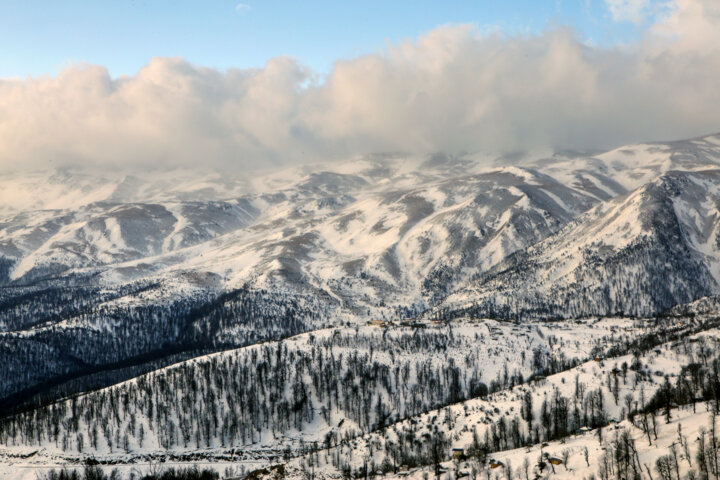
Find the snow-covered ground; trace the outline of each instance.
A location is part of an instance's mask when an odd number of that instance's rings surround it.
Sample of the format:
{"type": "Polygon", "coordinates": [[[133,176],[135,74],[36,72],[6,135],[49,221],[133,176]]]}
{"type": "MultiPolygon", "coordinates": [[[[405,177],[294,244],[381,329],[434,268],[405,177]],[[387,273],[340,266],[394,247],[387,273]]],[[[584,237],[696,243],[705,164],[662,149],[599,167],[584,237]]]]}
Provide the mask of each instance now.
{"type": "MultiPolygon", "coordinates": [[[[720,147],[716,136],[677,142],[631,145],[596,156],[530,159],[517,166],[475,160],[391,157],[358,159],[329,166],[308,166],[250,178],[188,172],[103,178],[86,173],[59,172],[0,178],[0,314],[0,354],[5,355],[4,395],[156,353],[154,349],[189,345],[191,352],[268,342],[201,357],[39,409],[14,422],[3,419],[0,476],[71,462],[92,454],[108,461],[145,462],[147,455],[183,455],[195,452],[225,462],[274,462],[287,453],[301,456],[289,464],[298,470],[310,458],[300,452],[311,444],[331,446],[312,461],[319,474],[337,476],[340,462],[355,471],[364,463],[382,464],[399,444],[418,438],[420,453],[440,432],[448,439],[443,448],[466,448],[505,419],[524,439],[547,434],[534,430],[542,405],[570,401],[569,422],[578,428],[577,410],[601,410],[603,419],[622,419],[624,411],[650,398],[666,378],[675,379],[682,366],[699,358],[699,346],[715,351],[715,340],[684,341],[641,354],[604,358],[607,352],[625,352],[633,341],[663,329],[681,335],[692,319],[589,318],[593,316],[655,315],[686,302],[702,303],[706,314],[715,314],[720,288],[720,147]],[[523,384],[517,383],[539,372],[554,372],[578,363],[577,367],[523,384]],[[403,317],[416,317],[421,326],[397,325],[403,317]],[[389,328],[367,325],[368,320],[396,322],[389,328]],[[486,316],[517,321],[476,320],[486,316]],[[274,340],[322,327],[319,331],[274,340]],[[487,387],[496,393],[480,399],[487,387]]],[[[566,478],[585,476],[577,451],[587,445],[590,464],[598,458],[600,445],[582,444],[588,434],[565,441],[572,448],[566,478]]],[[[539,456],[535,446],[492,454],[519,467],[525,454],[539,456]]],[[[696,417],[676,412],[694,433],[696,417]]],[[[556,456],[563,450],[552,440],[544,450],[556,456]]],[[[717,337],[716,330],[698,337],[717,337]]]]}
{"type": "MultiPolygon", "coordinates": [[[[11,425],[5,422],[0,457],[8,472],[25,475],[34,469],[40,471],[51,465],[70,465],[89,457],[130,467],[147,461],[149,455],[175,463],[184,455],[201,455],[195,461],[217,461],[219,467],[243,463],[266,465],[281,462],[287,448],[292,457],[314,442],[321,446],[331,433],[337,441],[346,438],[350,443],[319,454],[324,458],[351,453],[353,468],[368,457],[378,465],[384,460],[385,442],[397,440],[397,433],[412,430],[418,438],[444,428],[452,447],[465,448],[473,441],[473,432],[482,438],[486,429],[503,416],[511,418],[521,411],[524,392],[532,393],[536,419],[543,400],[549,400],[556,392],[572,397],[580,387],[582,396],[591,390],[602,389],[605,400],[605,413],[611,418],[621,419],[627,395],[649,399],[666,375],[675,376],[701,346],[713,345],[720,332],[714,330],[697,335],[703,341],[668,344],[639,357],[641,368],[613,376],[612,369],[633,362],[633,355],[602,359],[606,351],[652,334],[660,324],[657,320],[591,319],[581,321],[517,324],[487,320],[464,319],[444,326],[426,324],[425,328],[394,326],[387,328],[376,326],[325,329],[279,341],[196,358],[103,390],[60,402],[65,407],[48,411],[64,412],[58,422],[59,434],[54,441],[47,432],[39,442],[27,437],[9,435],[11,425]],[[156,392],[154,401],[172,407],[169,412],[179,426],[183,421],[178,409],[203,409],[201,404],[187,405],[189,385],[207,393],[212,385],[203,383],[203,375],[212,375],[211,370],[246,364],[249,359],[275,355],[284,349],[301,364],[304,357],[340,359],[358,354],[361,361],[388,366],[408,365],[410,374],[405,386],[419,385],[413,363],[440,369],[454,362],[468,372],[476,365],[481,366],[481,380],[502,382],[503,374],[517,372],[526,377],[534,372],[534,363],[576,359],[582,361],[577,367],[477,399],[473,399],[398,421],[379,431],[362,436],[364,428],[340,410],[330,410],[327,420],[316,412],[313,421],[305,421],[277,435],[271,428],[257,432],[249,441],[228,444],[213,436],[209,445],[178,445],[164,446],[157,427],[143,409],[145,391],[156,392]],[[101,432],[97,447],[90,447],[90,425],[86,423],[89,408],[97,409],[109,424],[113,422],[109,405],[117,405],[125,397],[130,405],[122,408],[130,414],[115,429],[119,432],[130,432],[130,422],[145,426],[142,441],[130,434],[124,447],[116,443],[112,449],[101,432]],[[76,409],[80,427],[70,432],[68,427],[73,421],[72,409],[76,409]],[[77,452],[76,431],[85,437],[83,452],[77,452]],[[156,395],[171,386],[177,389],[167,398],[156,395]],[[432,338],[445,338],[443,350],[438,350],[432,338]],[[618,377],[616,402],[611,380],[618,377]],[[418,349],[418,339],[426,339],[427,347],[418,349]],[[150,385],[147,391],[137,385],[150,385]]],[[[379,387],[375,398],[387,402],[391,413],[405,409],[399,389],[393,402],[379,387]]],[[[308,370],[302,376],[317,408],[324,404],[313,388],[313,380],[308,370]]],[[[220,419],[228,407],[222,389],[216,389],[220,419]]],[[[320,471],[332,476],[338,473],[331,465],[324,465],[320,471]]],[[[289,463],[289,467],[300,468],[302,457],[289,463]]],[[[288,399],[295,379],[288,378],[288,399]]],[[[347,376],[344,367],[338,367],[337,376],[347,376]]],[[[685,319],[683,324],[691,328],[695,323],[685,319]]],[[[376,420],[374,411],[370,416],[371,424],[376,420]]]]}
{"type": "MultiPolygon", "coordinates": [[[[555,395],[570,399],[573,403],[568,415],[572,418],[574,405],[582,411],[586,407],[582,396],[598,390],[602,393],[604,414],[612,425],[602,429],[603,441],[598,443],[596,431],[572,436],[563,441],[539,441],[533,446],[487,454],[489,458],[510,462],[514,468],[520,467],[525,456],[533,466],[542,451],[561,458],[562,449],[569,449],[571,456],[568,466],[572,471],[556,468],[556,473],[566,474],[563,478],[581,478],[592,473],[597,474],[598,460],[605,442],[623,429],[628,429],[637,443],[641,460],[647,461],[654,470],[654,458],[667,453],[667,447],[677,435],[677,424],[682,423],[683,434],[693,443],[701,426],[709,430],[706,404],[697,403],[695,415],[690,405],[674,411],[671,425],[665,425],[664,417],[657,416],[658,441],[651,446],[642,438],[645,434],[624,420],[627,404],[635,408],[643,402],[647,402],[667,378],[674,384],[683,366],[699,360],[703,351],[716,354],[720,330],[713,329],[683,340],[665,344],[638,357],[631,354],[597,361],[592,360],[566,371],[480,399],[474,399],[426,413],[320,453],[317,457],[315,469],[330,476],[339,476],[340,472],[333,464],[333,458],[344,460],[354,471],[366,464],[379,470],[384,461],[391,461],[390,451],[402,443],[401,439],[413,438],[421,441],[417,449],[441,432],[450,442],[442,448],[459,448],[469,451],[475,437],[483,441],[486,434],[502,417],[509,425],[512,420],[518,420],[521,434],[529,434],[527,422],[520,418],[525,392],[532,396],[533,417],[536,422],[541,418],[541,409],[544,402],[550,403],[555,395]],[[584,446],[588,446],[590,466],[582,468],[585,461],[580,452],[584,446]],[[623,375],[622,363],[630,365],[635,361],[638,366],[636,370],[630,369],[623,375]],[[617,378],[617,394],[613,394],[617,378]],[[582,397],[577,397],[579,387],[582,397]]],[[[307,463],[307,457],[291,460],[290,465],[299,470],[307,463]]],[[[422,473],[432,470],[415,469],[414,478],[423,478],[422,473]]],[[[571,433],[576,432],[583,424],[572,425],[571,433]]]]}
{"type": "MultiPolygon", "coordinates": [[[[720,420],[712,414],[710,404],[701,403],[697,405],[695,414],[691,408],[672,408],[670,424],[662,418],[657,418],[657,439],[652,435],[650,444],[645,433],[627,420],[622,421],[607,427],[576,434],[565,439],[492,454],[492,458],[499,466],[495,468],[471,460],[447,461],[440,463],[446,473],[440,478],[456,478],[460,472],[483,479],[488,472],[492,478],[506,478],[506,468],[510,468],[513,478],[525,479],[525,460],[528,465],[529,478],[534,478],[538,472],[544,478],[563,480],[587,479],[593,475],[598,478],[604,455],[613,449],[607,445],[626,431],[635,443],[639,462],[643,472],[642,478],[650,478],[646,473],[648,467],[654,478],[659,478],[655,463],[659,457],[670,454],[673,444],[678,454],[680,476],[684,479],[690,470],[698,471],[695,457],[701,430],[710,431],[713,420],[720,429],[720,420]],[[563,452],[567,452],[567,462],[553,467],[548,461],[545,455],[563,460],[563,452]],[[683,449],[679,444],[678,427],[684,440],[688,442],[690,456],[688,460],[683,449]],[[546,466],[541,472],[537,467],[540,458],[545,459],[546,466]]],[[[435,475],[434,466],[409,469],[398,474],[390,473],[381,476],[389,479],[400,478],[421,480],[435,475]]],[[[295,475],[301,475],[300,470],[294,470],[295,475]]]]}
{"type": "MultiPolygon", "coordinates": [[[[8,279],[22,282],[50,275],[92,275],[110,285],[141,279],[167,282],[171,289],[183,290],[182,276],[189,271],[213,276],[209,288],[232,289],[247,284],[262,288],[291,289],[318,288],[356,312],[373,308],[373,315],[392,312],[380,305],[425,305],[436,302],[513,254],[543,240],[592,207],[652,183],[658,177],[676,170],[698,173],[720,167],[720,148],[712,137],[678,142],[630,145],[593,157],[556,157],[522,161],[520,166],[497,165],[487,159],[457,159],[440,162],[418,157],[370,157],[329,165],[306,166],[249,178],[243,175],[178,171],[134,177],[129,174],[105,178],[89,172],[66,171],[8,176],[0,184],[0,249],[0,257],[10,262],[8,279]]],[[[595,215],[610,218],[609,223],[561,236],[570,243],[554,253],[564,258],[563,266],[537,282],[555,280],[580,262],[576,252],[593,242],[618,247],[643,233],[642,210],[634,209],[622,201],[601,206],[595,215]]],[[[693,231],[692,247],[705,257],[717,279],[720,273],[712,239],[715,230],[697,220],[697,213],[711,219],[714,204],[678,206],[693,231]]]]}

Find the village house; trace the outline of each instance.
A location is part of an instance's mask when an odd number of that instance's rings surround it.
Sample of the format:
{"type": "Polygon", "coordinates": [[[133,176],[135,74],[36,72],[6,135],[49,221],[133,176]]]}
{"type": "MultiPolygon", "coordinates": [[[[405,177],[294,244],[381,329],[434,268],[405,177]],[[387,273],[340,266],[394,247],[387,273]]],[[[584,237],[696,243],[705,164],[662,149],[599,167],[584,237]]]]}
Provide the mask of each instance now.
{"type": "Polygon", "coordinates": [[[454,460],[461,460],[465,458],[464,450],[461,448],[453,448],[452,451],[452,456],[454,460]]]}

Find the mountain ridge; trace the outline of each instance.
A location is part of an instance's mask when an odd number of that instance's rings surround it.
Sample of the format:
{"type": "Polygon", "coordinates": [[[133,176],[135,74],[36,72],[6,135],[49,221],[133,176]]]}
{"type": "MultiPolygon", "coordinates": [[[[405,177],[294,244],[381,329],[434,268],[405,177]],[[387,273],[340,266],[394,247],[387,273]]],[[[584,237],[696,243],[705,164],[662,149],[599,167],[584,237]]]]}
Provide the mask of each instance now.
{"type": "Polygon", "coordinates": [[[500,313],[496,308],[495,313],[508,317],[532,309],[525,306],[511,307],[497,298],[512,297],[514,301],[529,303],[547,301],[535,315],[562,316],[621,314],[643,316],[657,315],[669,308],[717,293],[718,287],[717,216],[710,213],[717,210],[720,182],[720,170],[694,172],[671,171],[637,190],[595,207],[571,222],[560,231],[519,254],[478,280],[476,286],[450,296],[445,304],[458,304],[464,296],[471,297],[479,304],[467,310],[490,314],[488,307],[492,301],[505,306],[500,313]],[[591,273],[595,267],[620,269],[605,276],[591,273]],[[613,298],[593,299],[585,289],[603,290],[598,294],[613,298]],[[632,290],[611,292],[612,288],[623,282],[632,290]],[[714,231],[714,244],[708,245],[710,238],[700,238],[714,231]],[[572,307],[572,302],[582,303],[584,299],[589,306],[572,307]],[[523,291],[523,277],[529,277],[525,284],[534,284],[523,291]],[[650,278],[643,283],[637,279],[642,276],[650,278]],[[634,255],[639,258],[633,266],[631,259],[634,255]],[[661,270],[651,274],[653,267],[661,270]],[[486,296],[489,303],[482,303],[486,296]]]}
{"type": "MultiPolygon", "coordinates": [[[[537,160],[525,159],[516,166],[493,166],[471,158],[374,157],[318,169],[303,167],[260,178],[222,179],[207,201],[180,199],[207,188],[213,177],[203,176],[162,189],[172,177],[127,180],[133,202],[113,203],[93,201],[81,207],[16,212],[0,221],[0,355],[8,367],[0,380],[0,398],[71,376],[76,379],[123,362],[181,348],[188,352],[239,347],[326,327],[404,318],[447,319],[470,315],[516,320],[618,315],[653,316],[687,303],[719,294],[720,142],[715,136],[679,142],[628,146],[591,157],[558,156],[537,160]],[[214,199],[218,192],[235,192],[235,198],[214,199]]],[[[158,363],[154,361],[132,367],[143,373],[158,363]]],[[[57,180],[72,184],[73,176],[67,173],[57,180]]]]}

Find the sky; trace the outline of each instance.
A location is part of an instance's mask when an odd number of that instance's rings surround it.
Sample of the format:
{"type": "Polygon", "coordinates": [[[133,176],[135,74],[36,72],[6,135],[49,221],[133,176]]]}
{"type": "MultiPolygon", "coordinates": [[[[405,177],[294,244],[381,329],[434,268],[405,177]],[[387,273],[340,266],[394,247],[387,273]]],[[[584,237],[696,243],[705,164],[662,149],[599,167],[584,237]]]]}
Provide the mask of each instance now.
{"type": "Polygon", "coordinates": [[[551,149],[598,150],[641,141],[683,138],[720,131],[720,3],[716,0],[609,0],[411,1],[286,2],[282,1],[157,1],[143,0],[73,1],[5,0],[0,3],[0,172],[54,167],[250,169],[340,159],[376,152],[406,152],[411,154],[540,151],[551,149]]]}
{"type": "Polygon", "coordinates": [[[472,24],[482,31],[501,31],[508,35],[538,33],[551,24],[572,26],[584,40],[602,45],[632,42],[648,23],[652,13],[648,11],[644,17],[612,22],[613,10],[602,0],[518,0],[496,1],[419,0],[315,1],[248,0],[244,3],[222,0],[113,0],[103,1],[71,0],[67,1],[3,0],[0,7],[0,77],[21,77],[54,74],[74,63],[88,63],[106,66],[112,76],[133,75],[153,57],[181,57],[195,64],[222,69],[261,67],[271,58],[285,55],[293,57],[319,74],[327,74],[336,60],[379,51],[388,43],[410,39],[444,24],[472,24]]]}

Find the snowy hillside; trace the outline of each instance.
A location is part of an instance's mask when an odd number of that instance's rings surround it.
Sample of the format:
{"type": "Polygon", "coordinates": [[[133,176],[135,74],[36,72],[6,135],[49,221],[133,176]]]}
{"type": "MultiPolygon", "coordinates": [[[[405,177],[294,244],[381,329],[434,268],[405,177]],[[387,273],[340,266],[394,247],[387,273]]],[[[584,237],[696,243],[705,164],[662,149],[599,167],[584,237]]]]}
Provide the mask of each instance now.
{"type": "MultiPolygon", "coordinates": [[[[717,319],[650,321],[610,319],[574,322],[519,325],[490,321],[458,323],[449,328],[368,327],[324,330],[271,343],[191,360],[107,389],[80,396],[0,421],[0,462],[20,468],[9,473],[11,477],[90,456],[109,465],[145,462],[152,458],[166,458],[169,463],[214,460],[216,469],[258,467],[285,463],[289,478],[303,478],[311,472],[321,478],[361,477],[370,472],[375,476],[424,478],[423,473],[467,471],[490,472],[494,466],[540,472],[542,478],[578,478],[595,474],[615,460],[602,455],[619,447],[618,440],[633,443],[641,463],[626,462],[619,468],[635,469],[647,462],[655,473],[655,463],[679,437],[693,452],[702,427],[709,425],[713,378],[709,373],[719,360],[716,344],[720,341],[717,319]],[[496,376],[491,390],[468,391],[475,381],[496,376]],[[584,362],[559,362],[563,355],[584,356],[591,352],[595,358],[584,362]],[[452,461],[453,449],[462,449],[462,459],[452,461]],[[561,458],[561,465],[549,465],[548,458],[561,458]],[[435,401],[447,405],[437,409],[427,408],[435,401]],[[460,398],[442,398],[456,391],[460,398]]],[[[681,445],[676,445],[680,460],[685,455],[681,445]]],[[[687,473],[689,464],[678,466],[687,473]]]]}
{"type": "Polygon", "coordinates": [[[702,313],[713,313],[713,298],[720,294],[720,259],[718,226],[720,198],[720,139],[713,136],[685,141],[632,145],[594,156],[559,156],[523,159],[518,165],[507,165],[507,158],[377,155],[329,165],[304,166],[252,176],[215,173],[172,172],[130,176],[67,171],[3,177],[6,186],[0,204],[0,290],[0,407],[14,409],[48,403],[66,396],[118,383],[176,362],[206,354],[276,340],[318,329],[366,324],[367,320],[490,318],[520,321],[621,315],[650,317],[668,311],[683,313],[702,306],[679,307],[704,298],[702,313]]]}
{"type": "Polygon", "coordinates": [[[226,290],[244,286],[300,291],[321,290],[354,313],[387,305],[425,308],[461,287],[474,276],[482,275],[512,254],[545,239],[592,206],[648,185],[670,170],[697,171],[720,165],[720,143],[715,136],[681,142],[628,146],[594,157],[561,157],[527,162],[519,167],[491,167],[470,160],[441,158],[366,158],[323,170],[310,166],[241,181],[230,175],[195,175],[183,171],[144,179],[126,176],[114,181],[61,171],[43,179],[54,195],[37,195],[43,184],[42,176],[9,179],[21,193],[4,201],[4,210],[17,209],[23,198],[32,197],[44,210],[24,209],[0,222],[0,281],[17,285],[58,277],[90,276],[106,285],[143,280],[177,283],[178,274],[190,272],[217,275],[220,287],[226,290]]]}
{"type": "Polygon", "coordinates": [[[207,202],[159,204],[117,204],[97,203],[72,211],[65,210],[57,211],[53,210],[26,212],[12,216],[0,223],[0,253],[7,259],[17,258],[4,283],[20,279],[25,282],[51,275],[56,275],[73,268],[88,268],[146,258],[203,242],[220,235],[247,226],[259,213],[250,201],[240,199],[226,202],[207,202]]]}
{"type": "Polygon", "coordinates": [[[469,286],[449,296],[438,309],[444,312],[469,312],[477,315],[542,317],[622,314],[644,316],[656,315],[674,306],[718,293],[720,276],[720,239],[718,207],[720,203],[720,169],[695,172],[669,172],[630,193],[599,205],[582,215],[555,234],[513,257],[481,277],[469,286]]]}
{"type": "Polygon", "coordinates": [[[131,174],[119,172],[105,172],[62,170],[55,170],[47,172],[4,174],[0,180],[0,216],[7,216],[24,211],[49,210],[74,210],[96,203],[137,203],[217,201],[241,196],[253,188],[246,179],[239,176],[230,177],[216,173],[203,173],[188,171],[173,171],[158,173],[131,174]]]}
{"type": "Polygon", "coordinates": [[[535,161],[531,164],[566,185],[592,192],[601,200],[607,200],[619,194],[634,190],[670,171],[696,171],[720,168],[720,134],[711,136],[672,142],[657,142],[625,146],[590,157],[579,157],[567,158],[559,155],[552,158],[535,161]]]}
{"type": "MultiPolygon", "coordinates": [[[[539,473],[541,478],[586,478],[615,461],[612,457],[602,458],[605,453],[613,452],[617,438],[627,432],[641,454],[639,468],[646,461],[655,472],[655,459],[669,453],[667,449],[678,436],[678,428],[695,446],[700,427],[710,430],[714,416],[709,413],[717,405],[701,403],[713,395],[705,390],[705,382],[713,380],[699,372],[717,358],[720,330],[712,329],[646,350],[638,349],[632,354],[593,360],[564,371],[478,399],[470,400],[429,412],[335,447],[289,462],[299,474],[313,468],[318,472],[340,477],[344,471],[382,471],[392,478],[402,477],[423,478],[423,472],[434,473],[433,463],[442,464],[443,470],[471,470],[491,472],[493,462],[503,470],[510,465],[512,478],[527,456],[530,474],[539,473]],[[569,454],[560,467],[551,466],[542,451],[563,460],[563,449],[569,454]],[[462,449],[464,458],[459,462],[451,462],[452,449],[462,449]],[[690,395],[683,400],[671,392],[686,388],[690,395]],[[545,468],[538,473],[539,459],[544,460],[545,468]],[[661,412],[657,408],[664,405],[666,397],[669,406],[661,412]]],[[[690,462],[679,466],[685,473],[696,459],[690,457],[690,462]]],[[[680,457],[684,454],[681,444],[676,444],[680,457]]]]}
{"type": "Polygon", "coordinates": [[[371,319],[413,317],[475,275],[554,232],[596,202],[590,195],[564,186],[533,170],[508,167],[477,174],[445,164],[422,167],[390,162],[386,169],[374,163],[345,168],[346,173],[320,172],[302,175],[291,187],[232,200],[195,203],[94,204],[71,211],[22,212],[3,222],[1,269],[6,283],[0,292],[0,325],[2,329],[0,356],[6,360],[8,384],[0,384],[0,393],[13,394],[35,387],[46,389],[99,369],[132,366],[179,351],[189,355],[204,350],[246,345],[260,339],[273,339],[321,327],[371,319]],[[221,303],[239,293],[253,299],[239,317],[221,303]],[[246,324],[257,325],[258,315],[264,316],[263,327],[247,335],[246,324]],[[27,370],[27,364],[43,366],[27,370]]]}
{"type": "Polygon", "coordinates": [[[303,334],[283,340],[200,357],[144,375],[130,381],[0,421],[0,442],[8,448],[17,445],[40,447],[45,455],[88,455],[121,458],[155,452],[178,454],[200,450],[216,454],[241,446],[246,455],[278,454],[287,449],[296,452],[306,444],[335,444],[438,407],[510,388],[531,377],[563,370],[614,347],[620,348],[654,331],[653,323],[616,319],[581,322],[517,325],[492,321],[463,321],[440,327],[360,327],[327,329],[303,334]]]}
{"type": "MultiPolygon", "coordinates": [[[[670,473],[675,478],[675,465],[682,478],[690,478],[693,473],[697,476],[704,467],[709,473],[713,456],[706,453],[709,445],[718,440],[717,434],[712,435],[713,424],[718,429],[717,416],[713,414],[714,405],[700,402],[695,409],[686,407],[671,409],[671,421],[667,424],[664,419],[656,419],[656,437],[654,433],[649,441],[645,432],[627,420],[613,423],[611,427],[592,429],[561,439],[495,453],[487,463],[481,463],[471,459],[441,461],[437,466],[443,477],[463,476],[484,478],[488,474],[493,478],[529,478],[566,480],[600,478],[605,475],[609,478],[636,473],[642,478],[663,478],[659,472],[670,473]],[[703,465],[698,463],[698,455],[705,460],[703,465]]],[[[381,478],[396,479],[422,479],[435,476],[435,466],[401,468],[396,474],[392,471],[383,474],[381,478]]],[[[312,468],[306,458],[295,463],[294,468],[289,468],[289,478],[303,478],[312,468]]],[[[341,478],[340,473],[330,468],[330,473],[324,473],[323,464],[320,460],[320,466],[315,468],[316,476],[324,475],[328,478],[341,478]]],[[[372,461],[367,464],[369,470],[373,465],[372,461]]]]}
{"type": "Polygon", "coordinates": [[[535,171],[508,167],[485,173],[429,180],[418,172],[400,175],[409,186],[398,187],[402,182],[392,175],[379,181],[366,174],[315,173],[301,179],[294,187],[269,194],[253,195],[226,202],[137,204],[93,204],[78,210],[27,212],[6,220],[0,233],[3,255],[9,266],[7,281],[19,284],[53,274],[96,274],[108,284],[150,277],[162,279],[181,271],[205,271],[220,275],[226,285],[233,288],[249,282],[259,287],[282,283],[284,288],[315,286],[355,305],[375,302],[362,298],[371,293],[394,303],[406,304],[442,294],[438,287],[449,289],[475,271],[483,271],[515,251],[539,241],[596,202],[582,191],[570,189],[535,171]]]}

